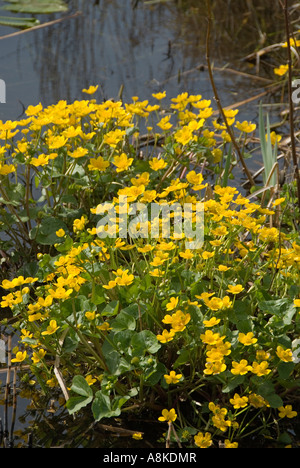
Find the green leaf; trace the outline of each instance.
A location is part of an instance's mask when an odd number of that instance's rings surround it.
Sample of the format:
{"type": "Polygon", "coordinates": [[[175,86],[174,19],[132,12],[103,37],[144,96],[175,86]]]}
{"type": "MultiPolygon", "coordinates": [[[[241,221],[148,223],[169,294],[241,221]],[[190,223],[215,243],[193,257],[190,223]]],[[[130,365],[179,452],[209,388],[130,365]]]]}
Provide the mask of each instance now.
{"type": "Polygon", "coordinates": [[[175,369],[182,365],[183,365],[190,360],[190,350],[184,348],[184,349],[181,350],[179,356],[176,360],[172,367],[175,369]]]}
{"type": "Polygon", "coordinates": [[[67,231],[67,227],[64,222],[60,220],[55,218],[50,217],[48,218],[44,218],[39,226],[33,228],[30,232],[30,238],[43,245],[52,245],[58,242],[59,238],[57,237],[56,232],[60,229],[67,231]]]}
{"type": "Polygon", "coordinates": [[[114,321],[113,319],[111,326],[115,333],[116,332],[120,332],[124,330],[135,330],[136,324],[136,320],[130,315],[123,311],[122,310],[114,321]]]}
{"type": "Polygon", "coordinates": [[[66,402],[66,406],[70,414],[73,414],[77,412],[82,408],[86,406],[92,401],[92,397],[88,398],[77,396],[79,397],[72,397],[66,402]]]}
{"type": "MultiPolygon", "coordinates": [[[[119,301],[115,300],[113,301],[112,301],[104,307],[105,308],[101,311],[101,315],[107,317],[116,315],[118,312],[119,305],[119,301]]],[[[101,287],[102,293],[102,297],[103,295],[103,291],[101,287]]],[[[103,302],[102,300],[101,302],[103,302]]],[[[98,303],[99,305],[99,302],[98,303]]]]}
{"type": "Polygon", "coordinates": [[[280,378],[286,380],[290,376],[294,369],[295,365],[293,362],[280,362],[277,368],[280,378]]]}
{"type": "Polygon", "coordinates": [[[146,370],[145,375],[144,373],[145,379],[145,383],[152,386],[157,384],[162,377],[163,375],[167,373],[167,370],[164,364],[158,362],[151,368],[146,370]]]}
{"type": "Polygon", "coordinates": [[[79,375],[74,377],[72,383],[71,390],[78,394],[87,398],[93,397],[93,392],[92,390],[83,376],[79,375]]]}
{"type": "Polygon", "coordinates": [[[270,407],[275,408],[279,408],[277,407],[283,406],[283,402],[281,398],[275,392],[274,385],[270,382],[268,381],[263,383],[258,387],[257,392],[260,395],[269,403],[270,407]]]}
{"type": "Polygon", "coordinates": [[[64,12],[68,10],[66,3],[61,0],[55,0],[50,2],[49,0],[5,0],[8,4],[1,9],[19,13],[46,14],[60,12],[64,12]]]}
{"type": "Polygon", "coordinates": [[[33,18],[22,18],[12,17],[0,16],[0,24],[3,26],[13,27],[21,29],[27,29],[36,26],[40,24],[40,20],[33,18]]]}
{"type": "Polygon", "coordinates": [[[104,394],[100,391],[99,391],[95,393],[95,398],[92,405],[92,410],[94,418],[97,422],[104,418],[107,418],[119,416],[121,412],[120,408],[118,404],[116,405],[117,407],[113,409],[111,407],[111,402],[109,396],[104,394]]]}
{"type": "Polygon", "coordinates": [[[131,344],[133,349],[132,353],[136,356],[137,355],[141,356],[147,353],[153,354],[157,352],[161,348],[161,344],[158,341],[155,335],[149,330],[144,330],[136,334],[132,337],[131,344]]]}
{"type": "Polygon", "coordinates": [[[245,376],[241,375],[237,375],[239,376],[236,376],[229,381],[225,387],[223,387],[222,392],[224,393],[228,393],[235,389],[235,388],[239,386],[244,382],[245,378],[245,376]]]}

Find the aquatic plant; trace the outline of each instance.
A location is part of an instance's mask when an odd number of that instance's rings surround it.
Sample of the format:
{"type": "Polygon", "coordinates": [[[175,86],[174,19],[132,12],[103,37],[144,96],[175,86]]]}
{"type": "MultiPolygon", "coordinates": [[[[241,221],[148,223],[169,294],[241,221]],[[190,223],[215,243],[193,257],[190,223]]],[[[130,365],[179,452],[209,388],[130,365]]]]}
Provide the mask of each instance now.
{"type": "MultiPolygon", "coordinates": [[[[168,424],[167,440],[191,447],[207,447],[220,443],[233,448],[257,432],[272,438],[275,425],[278,440],[290,440],[284,422],[296,415],[295,405],[299,394],[299,238],[292,219],[286,217],[284,227],[279,221],[293,202],[289,191],[273,194],[264,206],[256,193],[246,194],[227,184],[231,173],[229,162],[238,164],[226,126],[218,121],[210,101],[199,95],[180,94],[163,106],[167,93],[154,93],[151,102],[134,97],[130,103],[107,101],[99,103],[93,98],[97,85],[82,91],[91,97],[69,104],[64,100],[44,109],[42,104],[27,107],[25,119],[1,123],[1,230],[9,237],[0,243],[13,267],[2,279],[1,286],[6,292],[1,301],[1,308],[10,308],[13,316],[13,326],[20,336],[12,362],[21,367],[27,364],[30,377],[45,394],[60,388],[65,407],[75,416],[90,410],[96,422],[135,412],[149,411],[163,425],[168,424]],[[187,216],[195,231],[178,231],[177,207],[181,208],[181,221],[187,216]],[[203,231],[203,243],[191,245],[191,233],[203,231]],[[158,207],[157,217],[149,218],[149,207],[158,207]],[[159,216],[163,206],[170,217],[159,216]],[[215,179],[212,187],[208,180],[212,173],[215,179]],[[123,233],[124,223],[133,230],[123,233]],[[168,236],[162,234],[168,220],[168,236]],[[187,205],[192,209],[186,215],[183,208],[187,205]],[[153,234],[157,224],[160,228],[158,236],[153,234]]],[[[227,122],[242,138],[256,131],[255,124],[236,120],[239,111],[226,111],[227,122]]]]}

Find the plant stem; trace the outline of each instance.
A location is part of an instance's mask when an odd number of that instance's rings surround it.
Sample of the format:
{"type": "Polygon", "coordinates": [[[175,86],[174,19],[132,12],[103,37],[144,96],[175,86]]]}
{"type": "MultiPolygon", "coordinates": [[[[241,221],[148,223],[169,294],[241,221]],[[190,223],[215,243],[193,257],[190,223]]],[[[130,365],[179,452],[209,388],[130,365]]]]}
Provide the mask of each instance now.
{"type": "Polygon", "coordinates": [[[288,0],[285,0],[283,7],[285,18],[285,24],[287,41],[288,47],[287,46],[288,60],[288,77],[289,111],[289,118],[290,126],[291,142],[292,156],[297,187],[298,205],[300,209],[300,176],[298,164],[297,159],[295,139],[294,126],[294,108],[292,96],[292,65],[290,37],[290,25],[288,7],[288,0]]]}
{"type": "Polygon", "coordinates": [[[210,0],[206,0],[208,16],[208,23],[206,43],[206,58],[210,80],[213,89],[214,95],[215,100],[218,106],[219,111],[223,119],[227,129],[227,131],[236,150],[240,161],[251,185],[251,186],[255,186],[255,183],[249,170],[245,162],[241,151],[236,141],[234,134],[229,125],[221,103],[214,79],[212,69],[210,57],[210,37],[212,21],[212,15],[211,11],[210,0]]]}

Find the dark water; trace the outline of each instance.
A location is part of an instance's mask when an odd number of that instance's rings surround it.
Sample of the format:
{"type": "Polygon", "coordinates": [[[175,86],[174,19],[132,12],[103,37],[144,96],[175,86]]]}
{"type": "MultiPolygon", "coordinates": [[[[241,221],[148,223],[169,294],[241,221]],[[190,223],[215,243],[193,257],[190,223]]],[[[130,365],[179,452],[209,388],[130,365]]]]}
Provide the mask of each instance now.
{"type": "MultiPolygon", "coordinates": [[[[39,15],[40,22],[45,22],[82,12],[75,18],[67,18],[58,24],[9,38],[0,40],[0,78],[6,82],[6,103],[0,104],[0,119],[4,121],[20,118],[27,106],[42,103],[45,107],[62,99],[70,101],[87,98],[82,92],[83,88],[98,84],[99,88],[95,96],[99,101],[110,98],[117,98],[121,88],[124,102],[131,100],[132,96],[151,100],[151,93],[166,90],[169,99],[184,91],[194,94],[200,94],[207,99],[214,98],[207,71],[198,67],[206,64],[205,47],[207,24],[204,1],[174,1],[146,6],[142,1],[120,0],[68,0],[69,11],[62,15],[39,15]]],[[[215,70],[215,80],[224,106],[245,100],[265,90],[268,82],[255,78],[255,69],[242,58],[270,41],[277,42],[282,40],[284,27],[281,16],[273,2],[253,2],[220,0],[211,4],[216,7],[212,35],[212,59],[216,67],[226,67],[254,75],[253,78],[226,71],[215,70]]],[[[64,432],[64,418],[60,419],[46,412],[46,418],[40,417],[40,442],[47,439],[46,434],[50,429],[59,434],[64,432]]],[[[20,398],[18,402],[15,429],[20,430],[29,425],[30,413],[25,417],[29,400],[20,398]]],[[[259,100],[240,107],[239,121],[246,119],[257,121],[259,100]]],[[[272,57],[262,62],[259,75],[265,79],[273,78],[272,67],[277,64],[272,57]]],[[[271,111],[274,97],[268,96],[263,99],[267,110],[271,111]]],[[[255,171],[262,165],[259,157],[249,163],[255,171]]],[[[0,36],[15,32],[12,28],[0,27],[0,36]]],[[[5,373],[0,374],[0,380],[5,381],[5,373]]],[[[100,432],[97,444],[104,437],[100,432]]],[[[0,406],[0,418],[3,419],[2,406],[0,406]]],[[[275,120],[278,111],[285,107],[276,108],[275,120]]],[[[13,416],[10,406],[9,419],[13,416]]],[[[156,434],[156,426],[150,430],[156,434]]]]}

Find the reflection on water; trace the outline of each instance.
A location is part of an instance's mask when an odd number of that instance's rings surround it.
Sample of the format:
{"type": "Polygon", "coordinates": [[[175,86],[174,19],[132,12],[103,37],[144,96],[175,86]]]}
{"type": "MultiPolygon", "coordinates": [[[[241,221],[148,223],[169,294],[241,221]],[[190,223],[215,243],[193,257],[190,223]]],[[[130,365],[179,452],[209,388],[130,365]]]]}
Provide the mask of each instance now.
{"type": "MultiPolygon", "coordinates": [[[[184,91],[194,94],[201,94],[208,99],[213,96],[206,69],[198,66],[205,63],[205,47],[207,23],[204,3],[197,0],[180,0],[146,7],[142,0],[133,2],[129,0],[68,0],[69,10],[67,16],[80,10],[81,15],[49,27],[0,41],[1,78],[5,81],[7,89],[6,104],[0,104],[0,120],[17,119],[28,105],[42,103],[47,106],[61,99],[72,100],[85,98],[81,90],[92,84],[99,84],[97,99],[117,98],[121,87],[123,101],[129,101],[134,94],[143,99],[151,99],[151,93],[165,90],[170,98],[184,91]]],[[[248,54],[259,48],[268,44],[270,33],[272,42],[280,42],[284,36],[284,26],[278,3],[273,1],[237,0],[233,1],[219,0],[212,3],[214,11],[214,28],[212,34],[212,59],[217,67],[227,67],[249,73],[254,73],[251,63],[241,60],[248,54]]],[[[57,414],[42,394],[21,393],[24,399],[19,399],[15,429],[25,428],[25,440],[21,437],[15,443],[27,446],[32,424],[38,428],[38,438],[33,442],[38,446],[69,444],[72,439],[77,446],[82,445],[82,427],[65,413],[57,414]],[[25,409],[31,400],[31,407],[25,409]]],[[[232,73],[218,71],[214,74],[223,105],[230,105],[255,95],[264,90],[267,82],[232,73]]],[[[84,422],[87,431],[83,435],[90,446],[104,444],[105,429],[100,427],[95,431],[90,420],[84,422]]],[[[260,75],[266,79],[272,77],[274,58],[267,57],[260,63],[260,75]]],[[[257,102],[241,107],[240,118],[257,119],[257,102]]],[[[117,432],[105,438],[105,447],[114,446],[117,432]]],[[[127,421],[129,429],[141,430],[142,421],[127,421]]],[[[50,21],[59,15],[40,16],[41,22],[50,21]]],[[[149,421],[150,432],[157,434],[156,422],[149,421]]],[[[0,37],[11,32],[10,28],[0,27],[0,37]]],[[[273,103],[274,96],[266,96],[263,103],[273,103]]],[[[128,437],[123,437],[124,445],[128,444],[128,437]]],[[[151,436],[147,439],[151,446],[151,436]]]]}
{"type": "MultiPolygon", "coordinates": [[[[207,97],[211,96],[211,88],[206,71],[186,73],[205,61],[205,47],[207,23],[204,2],[170,2],[147,7],[140,1],[134,9],[130,0],[69,0],[69,15],[77,11],[83,12],[79,17],[66,20],[56,25],[21,35],[17,37],[0,41],[0,53],[2,66],[1,77],[7,84],[7,105],[0,108],[2,119],[17,118],[22,111],[22,103],[25,107],[39,102],[48,105],[60,99],[75,100],[83,97],[81,90],[91,84],[101,84],[98,99],[117,97],[120,86],[124,86],[123,100],[129,100],[134,94],[145,100],[156,90],[167,89],[169,96],[173,96],[184,90],[193,93],[200,93],[207,97]],[[192,4],[193,8],[180,8],[175,5],[192,4]]],[[[272,16],[269,8],[258,9],[251,13],[244,1],[230,2],[219,0],[216,4],[213,37],[213,58],[220,67],[229,64],[250,71],[239,59],[253,51],[262,40],[266,31],[260,31],[267,21],[271,32],[270,21],[276,18],[273,2],[264,2],[272,4],[272,16]]],[[[216,79],[226,105],[245,98],[264,84],[234,75],[218,73],[216,79]]],[[[53,19],[56,15],[40,16],[41,22],[53,19]]],[[[1,27],[0,34],[5,35],[10,29],[1,27]]],[[[277,24],[278,36],[280,31],[277,24]]]]}

